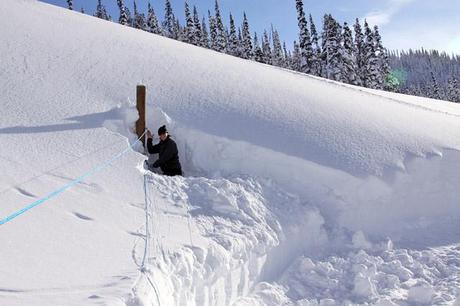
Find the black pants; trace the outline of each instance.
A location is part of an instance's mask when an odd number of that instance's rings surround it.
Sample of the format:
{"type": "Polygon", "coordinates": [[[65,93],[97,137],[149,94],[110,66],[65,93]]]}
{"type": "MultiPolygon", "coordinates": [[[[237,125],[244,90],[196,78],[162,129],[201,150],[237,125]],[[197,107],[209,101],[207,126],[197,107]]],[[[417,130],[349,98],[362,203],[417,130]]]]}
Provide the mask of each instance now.
{"type": "Polygon", "coordinates": [[[169,176],[181,176],[183,175],[182,170],[181,168],[177,169],[162,169],[164,175],[169,176]]]}

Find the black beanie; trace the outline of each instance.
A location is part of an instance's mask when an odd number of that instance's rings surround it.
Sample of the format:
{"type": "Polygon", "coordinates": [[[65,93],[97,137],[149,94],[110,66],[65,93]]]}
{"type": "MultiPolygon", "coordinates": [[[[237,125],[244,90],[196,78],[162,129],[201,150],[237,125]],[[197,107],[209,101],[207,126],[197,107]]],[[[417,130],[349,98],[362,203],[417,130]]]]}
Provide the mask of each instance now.
{"type": "Polygon", "coordinates": [[[158,135],[160,135],[164,134],[168,132],[165,125],[161,126],[158,130],[158,135]]]}

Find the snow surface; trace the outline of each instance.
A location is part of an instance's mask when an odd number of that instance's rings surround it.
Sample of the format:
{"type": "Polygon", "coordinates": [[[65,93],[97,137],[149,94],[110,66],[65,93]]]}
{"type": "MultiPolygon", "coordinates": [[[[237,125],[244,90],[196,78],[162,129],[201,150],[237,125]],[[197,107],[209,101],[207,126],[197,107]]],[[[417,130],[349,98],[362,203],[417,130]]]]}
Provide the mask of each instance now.
{"type": "Polygon", "coordinates": [[[58,188],[121,151],[137,137],[130,131],[137,116],[133,103],[136,83],[148,86],[148,126],[153,130],[166,122],[178,144],[187,177],[164,177],[143,171],[143,155],[132,151],[108,168],[66,192],[0,227],[0,305],[425,305],[458,305],[460,282],[460,190],[460,105],[359,88],[234,58],[31,0],[4,0],[0,2],[0,92],[0,171],[0,219],[58,188]]]}

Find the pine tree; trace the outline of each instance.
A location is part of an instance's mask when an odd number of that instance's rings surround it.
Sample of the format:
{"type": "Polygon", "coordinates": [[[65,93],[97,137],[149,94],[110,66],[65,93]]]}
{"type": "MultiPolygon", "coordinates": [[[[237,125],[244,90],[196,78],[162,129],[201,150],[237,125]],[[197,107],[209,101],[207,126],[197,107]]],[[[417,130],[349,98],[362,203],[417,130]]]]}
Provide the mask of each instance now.
{"type": "Polygon", "coordinates": [[[110,20],[111,19],[109,15],[108,15],[105,7],[102,3],[101,0],[98,0],[98,2],[95,13],[94,14],[95,17],[106,20],[110,20]]]}
{"type": "Polygon", "coordinates": [[[161,34],[161,29],[153,7],[151,5],[149,1],[148,6],[147,26],[147,28],[150,33],[157,34],[161,34]]]}
{"type": "Polygon", "coordinates": [[[355,39],[355,55],[357,67],[356,69],[357,71],[357,85],[364,85],[365,73],[365,47],[364,38],[361,26],[358,18],[356,21],[354,25],[355,39]]]}
{"type": "Polygon", "coordinates": [[[433,72],[433,70],[431,70],[431,79],[432,83],[430,89],[429,87],[429,92],[428,94],[430,98],[437,99],[442,99],[442,97],[438,82],[433,72]]]}
{"type": "Polygon", "coordinates": [[[203,39],[202,37],[203,33],[198,13],[196,6],[194,6],[193,9],[193,22],[194,40],[194,44],[198,46],[202,46],[203,48],[202,42],[203,44],[203,39]]]}
{"type": "Polygon", "coordinates": [[[342,78],[343,62],[342,55],[343,53],[341,41],[341,27],[329,13],[324,16],[323,32],[322,41],[322,52],[323,76],[329,79],[340,81],[342,78]]]}
{"type": "Polygon", "coordinates": [[[448,82],[447,91],[446,97],[448,101],[459,103],[460,103],[460,85],[459,81],[455,78],[449,78],[448,82]]]}
{"type": "Polygon", "coordinates": [[[133,5],[134,9],[134,13],[133,26],[134,28],[143,30],[147,30],[147,25],[144,14],[138,12],[137,8],[136,1],[134,0],[133,5]]]}
{"type": "Polygon", "coordinates": [[[83,7],[82,5],[80,12],[83,14],[85,14],[85,12],[83,7]]]}
{"type": "Polygon", "coordinates": [[[374,26],[374,33],[373,33],[375,49],[377,61],[378,73],[377,81],[378,85],[377,89],[382,89],[386,88],[386,80],[388,76],[390,70],[388,60],[387,52],[383,46],[380,34],[378,30],[378,26],[374,26]]]}
{"type": "Polygon", "coordinates": [[[231,55],[238,56],[238,38],[237,36],[235,23],[232,15],[230,12],[230,18],[229,16],[230,22],[230,28],[228,38],[227,53],[231,55]]]}
{"type": "Polygon", "coordinates": [[[254,58],[255,61],[263,63],[263,53],[258,40],[257,34],[258,33],[254,32],[253,50],[254,58]]]}
{"type": "Polygon", "coordinates": [[[295,41],[294,42],[294,48],[292,56],[291,64],[291,68],[295,71],[300,71],[301,69],[301,55],[300,48],[299,44],[295,41]]]}
{"type": "Polygon", "coordinates": [[[365,19],[364,29],[365,27],[364,38],[365,36],[364,49],[364,57],[365,55],[364,62],[364,86],[370,88],[379,89],[379,74],[378,61],[375,50],[375,43],[374,36],[366,20],[365,19]]]}
{"type": "Polygon", "coordinates": [[[253,54],[252,50],[253,50],[251,34],[250,32],[248,19],[247,18],[246,14],[245,12],[243,16],[242,35],[242,58],[248,59],[252,59],[253,58],[253,54]]]}
{"type": "Polygon", "coordinates": [[[227,48],[227,35],[222,19],[218,2],[219,1],[215,0],[215,17],[216,36],[216,43],[217,51],[221,52],[225,52],[227,48]]]}
{"type": "Polygon", "coordinates": [[[185,42],[185,35],[183,27],[182,27],[178,18],[177,17],[174,21],[173,32],[173,36],[172,38],[177,40],[185,42]]]}
{"type": "Polygon", "coordinates": [[[283,67],[289,69],[291,68],[291,58],[290,54],[287,49],[286,43],[287,42],[283,41],[283,46],[284,62],[283,67]]]}
{"type": "Polygon", "coordinates": [[[201,38],[202,36],[201,45],[203,47],[208,48],[210,47],[208,31],[207,30],[207,26],[205,20],[205,19],[203,16],[201,28],[202,29],[202,33],[201,38]]]}
{"type": "Polygon", "coordinates": [[[162,24],[163,28],[163,32],[164,32],[166,37],[177,39],[177,30],[176,19],[173,12],[171,4],[169,0],[165,0],[165,16],[162,24]]]}
{"type": "Polygon", "coordinates": [[[264,32],[262,43],[263,63],[270,64],[271,66],[272,62],[272,58],[271,54],[272,54],[270,39],[267,31],[265,29],[264,32]]]}
{"type": "Polygon", "coordinates": [[[321,76],[321,60],[320,62],[321,54],[321,48],[319,44],[319,40],[317,30],[315,25],[311,13],[309,16],[310,28],[311,36],[312,50],[313,48],[312,64],[312,69],[311,73],[317,76],[321,76]]]}
{"type": "Polygon", "coordinates": [[[188,3],[185,0],[185,20],[186,22],[184,32],[184,41],[191,44],[196,44],[195,37],[195,31],[194,24],[190,10],[188,3]]]}
{"type": "Polygon", "coordinates": [[[73,0],[67,0],[68,8],[69,10],[73,10],[73,0]]]}
{"type": "Polygon", "coordinates": [[[271,28],[273,44],[273,48],[271,57],[272,59],[272,65],[282,67],[284,63],[284,61],[282,47],[278,32],[274,29],[273,30],[273,25],[271,28]]]}
{"type": "Polygon", "coordinates": [[[209,27],[210,37],[210,47],[213,51],[214,50],[218,51],[217,36],[217,30],[215,18],[211,15],[210,11],[208,10],[209,27]]]}
{"type": "Polygon", "coordinates": [[[344,82],[349,84],[358,85],[357,75],[356,70],[357,68],[355,54],[356,53],[351,30],[346,22],[344,23],[343,32],[343,74],[342,74],[344,82]]]}
{"type": "Polygon", "coordinates": [[[301,55],[301,71],[305,73],[312,73],[312,68],[313,52],[310,35],[308,28],[308,26],[303,8],[303,4],[302,0],[296,0],[297,17],[298,21],[299,31],[299,43],[301,55]]]}
{"type": "Polygon", "coordinates": [[[123,0],[117,0],[117,3],[120,11],[119,22],[120,24],[125,25],[129,25],[129,19],[130,19],[128,14],[127,9],[124,4],[123,0]]]}

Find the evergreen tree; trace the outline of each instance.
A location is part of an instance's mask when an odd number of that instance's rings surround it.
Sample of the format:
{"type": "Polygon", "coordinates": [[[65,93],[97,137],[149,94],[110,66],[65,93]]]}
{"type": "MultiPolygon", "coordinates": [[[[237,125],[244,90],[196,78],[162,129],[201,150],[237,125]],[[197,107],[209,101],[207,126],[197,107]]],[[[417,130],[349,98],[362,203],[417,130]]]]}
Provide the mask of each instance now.
{"type": "Polygon", "coordinates": [[[310,28],[311,36],[312,50],[313,48],[312,64],[312,71],[311,73],[317,76],[321,76],[321,49],[319,43],[318,33],[311,14],[309,16],[310,28]]]}
{"type": "Polygon", "coordinates": [[[357,68],[355,54],[356,54],[355,47],[353,41],[352,32],[347,23],[344,23],[343,32],[343,75],[342,73],[343,78],[343,82],[355,85],[358,85],[357,73],[356,72],[357,68]]]}
{"type": "Polygon", "coordinates": [[[173,36],[172,38],[180,41],[185,42],[185,35],[183,27],[182,27],[178,18],[177,17],[174,21],[173,32],[173,36]]]}
{"type": "Polygon", "coordinates": [[[379,89],[379,74],[378,60],[376,54],[375,47],[375,43],[374,36],[366,20],[365,19],[364,27],[365,31],[364,32],[365,41],[364,48],[364,75],[364,86],[370,88],[379,89]]]}
{"type": "Polygon", "coordinates": [[[201,38],[202,36],[201,45],[202,47],[209,48],[209,37],[207,29],[207,25],[206,24],[205,19],[203,16],[201,28],[202,29],[202,33],[201,38]]]}
{"type": "Polygon", "coordinates": [[[165,0],[165,16],[162,24],[163,28],[163,32],[164,32],[166,37],[173,38],[177,39],[177,30],[176,19],[173,12],[171,4],[169,0],[165,0]]]}
{"type": "Polygon", "coordinates": [[[195,38],[195,27],[188,3],[185,0],[185,18],[186,22],[184,32],[184,41],[191,44],[197,44],[195,38]]]}
{"type": "Polygon", "coordinates": [[[453,102],[460,103],[460,85],[459,81],[455,78],[451,78],[448,80],[447,95],[446,93],[447,100],[453,102]]]}
{"type": "Polygon", "coordinates": [[[153,7],[151,5],[149,1],[148,6],[147,26],[148,31],[151,33],[157,34],[161,34],[161,29],[153,7]]]}
{"type": "Polygon", "coordinates": [[[69,10],[73,10],[73,0],[67,0],[68,8],[69,10]]]}
{"type": "Polygon", "coordinates": [[[238,57],[243,58],[243,52],[244,54],[243,45],[243,40],[242,36],[241,29],[242,28],[238,27],[238,55],[237,55],[238,57]]]}
{"type": "Polygon", "coordinates": [[[254,36],[254,40],[253,44],[254,50],[253,49],[254,59],[255,61],[263,63],[263,53],[258,40],[257,34],[255,31],[254,36]]]}
{"type": "Polygon", "coordinates": [[[106,20],[110,20],[111,19],[109,15],[108,15],[105,7],[102,3],[101,0],[98,0],[98,2],[95,13],[94,14],[95,17],[106,20]]]}
{"type": "Polygon", "coordinates": [[[253,58],[253,54],[252,50],[253,50],[251,34],[250,32],[248,19],[247,18],[246,14],[245,12],[243,16],[242,35],[242,58],[248,59],[252,59],[253,58]]]}
{"type": "Polygon", "coordinates": [[[138,12],[137,8],[136,1],[134,0],[133,6],[134,8],[134,12],[133,27],[137,29],[146,30],[147,30],[147,25],[144,14],[138,12]]]}
{"type": "Polygon", "coordinates": [[[215,17],[216,36],[216,43],[217,51],[221,52],[225,52],[227,48],[227,35],[222,19],[218,2],[219,1],[215,0],[215,17]]]}
{"type": "Polygon", "coordinates": [[[438,82],[432,70],[431,71],[431,79],[432,83],[428,94],[430,98],[437,99],[442,99],[442,97],[438,82]]]}
{"type": "Polygon", "coordinates": [[[298,21],[299,31],[299,43],[301,55],[301,71],[308,74],[312,72],[312,68],[313,52],[310,35],[308,28],[308,26],[303,8],[303,4],[302,0],[296,0],[297,17],[298,21]]]}
{"type": "Polygon", "coordinates": [[[219,50],[217,40],[217,30],[215,18],[211,15],[210,11],[208,10],[209,27],[210,41],[210,48],[217,51],[219,50]]]}
{"type": "Polygon", "coordinates": [[[124,4],[123,0],[117,0],[117,2],[120,12],[119,19],[119,23],[123,25],[129,25],[129,17],[126,6],[124,4]]]}
{"type": "Polygon", "coordinates": [[[262,56],[263,62],[264,63],[272,65],[272,60],[271,53],[272,55],[270,39],[267,31],[265,29],[262,42],[262,50],[263,58],[262,56]]]}
{"type": "Polygon", "coordinates": [[[82,5],[80,12],[83,14],[85,14],[85,12],[83,7],[82,5]]]}
{"type": "Polygon", "coordinates": [[[273,65],[281,67],[284,65],[284,61],[282,47],[278,32],[274,29],[273,30],[273,25],[271,28],[273,44],[273,48],[271,57],[272,59],[272,65],[273,65]]]}
{"type": "Polygon", "coordinates": [[[291,69],[293,69],[295,71],[300,71],[301,69],[301,53],[299,44],[295,41],[294,42],[294,48],[292,56],[291,65],[291,69]]]}
{"type": "Polygon", "coordinates": [[[283,67],[289,69],[291,68],[291,61],[290,54],[287,49],[286,42],[283,42],[283,48],[284,60],[283,67]]]}
{"type": "Polygon", "coordinates": [[[343,61],[342,56],[343,53],[341,41],[341,27],[329,13],[324,16],[323,32],[322,41],[322,52],[323,76],[329,79],[337,80],[338,81],[342,80],[343,61]]]}
{"type": "Polygon", "coordinates": [[[230,28],[228,38],[227,53],[236,56],[238,56],[238,38],[237,36],[235,23],[232,15],[230,12],[230,18],[229,16],[230,22],[230,28]]]}
{"type": "Polygon", "coordinates": [[[356,21],[354,25],[355,39],[355,54],[357,69],[356,67],[357,73],[357,85],[364,85],[365,65],[365,47],[364,38],[361,26],[358,18],[356,21]]]}
{"type": "Polygon", "coordinates": [[[383,46],[380,34],[378,30],[378,26],[374,26],[374,34],[373,32],[375,49],[377,61],[378,73],[377,79],[378,87],[376,88],[382,89],[386,88],[386,80],[389,74],[389,66],[387,52],[383,46]]]}
{"type": "Polygon", "coordinates": [[[193,18],[194,38],[194,44],[198,46],[202,46],[203,48],[203,36],[202,38],[203,32],[198,14],[198,12],[196,6],[194,6],[193,9],[193,18]]]}

